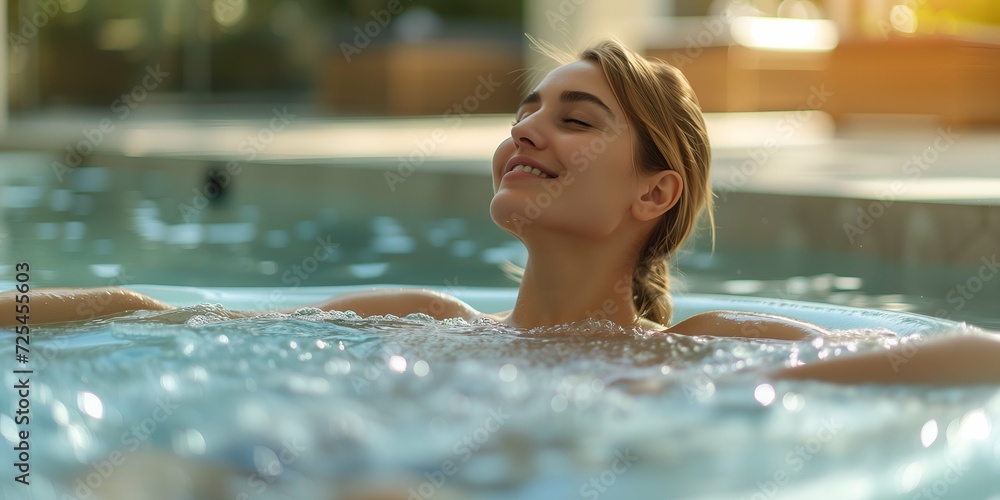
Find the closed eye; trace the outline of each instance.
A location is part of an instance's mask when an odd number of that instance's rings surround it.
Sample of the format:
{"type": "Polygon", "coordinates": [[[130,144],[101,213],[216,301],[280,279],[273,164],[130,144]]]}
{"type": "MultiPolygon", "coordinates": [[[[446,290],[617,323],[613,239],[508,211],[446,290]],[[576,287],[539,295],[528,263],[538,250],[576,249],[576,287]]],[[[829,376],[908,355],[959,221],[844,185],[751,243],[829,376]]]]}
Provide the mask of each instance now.
{"type": "MultiPolygon", "coordinates": [[[[561,120],[568,124],[574,124],[579,126],[589,128],[593,126],[588,123],[578,119],[570,118],[565,118],[561,120]]],[[[516,126],[519,122],[523,120],[523,116],[512,120],[511,125],[516,126]]]]}
{"type": "Polygon", "coordinates": [[[519,123],[527,117],[531,113],[525,113],[520,115],[516,115],[514,119],[511,124],[513,126],[517,125],[519,123]]]}

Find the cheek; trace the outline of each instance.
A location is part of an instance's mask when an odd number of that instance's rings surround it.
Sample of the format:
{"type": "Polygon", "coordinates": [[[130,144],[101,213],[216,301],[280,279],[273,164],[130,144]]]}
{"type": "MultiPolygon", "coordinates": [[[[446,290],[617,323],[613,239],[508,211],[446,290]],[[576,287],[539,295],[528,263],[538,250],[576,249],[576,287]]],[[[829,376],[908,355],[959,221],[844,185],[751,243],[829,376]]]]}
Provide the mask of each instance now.
{"type": "Polygon", "coordinates": [[[513,156],[515,147],[514,148],[513,139],[509,138],[500,143],[500,144],[495,151],[492,163],[492,169],[494,177],[496,178],[500,171],[506,164],[507,161],[513,156]]]}
{"type": "Polygon", "coordinates": [[[586,169],[576,175],[575,191],[572,195],[580,209],[589,213],[589,217],[602,220],[617,220],[627,211],[634,193],[634,171],[627,148],[614,148],[613,144],[609,149],[599,154],[594,154],[586,169]]]}
{"type": "Polygon", "coordinates": [[[595,141],[585,154],[581,154],[572,168],[577,178],[590,194],[601,193],[612,197],[621,195],[621,191],[631,185],[634,180],[634,169],[632,165],[632,157],[627,145],[610,142],[599,143],[595,141]]]}
{"type": "Polygon", "coordinates": [[[515,147],[511,138],[509,138],[500,143],[494,154],[492,164],[492,177],[493,181],[492,185],[494,194],[497,192],[500,182],[500,173],[506,164],[509,158],[513,156],[515,147]]]}

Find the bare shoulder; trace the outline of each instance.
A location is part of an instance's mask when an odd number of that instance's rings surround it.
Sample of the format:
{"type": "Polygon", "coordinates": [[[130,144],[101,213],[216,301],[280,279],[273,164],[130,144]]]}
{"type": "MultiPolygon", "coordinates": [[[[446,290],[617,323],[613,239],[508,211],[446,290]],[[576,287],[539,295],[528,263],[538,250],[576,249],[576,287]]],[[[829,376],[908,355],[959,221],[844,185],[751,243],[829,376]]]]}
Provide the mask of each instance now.
{"type": "Polygon", "coordinates": [[[1000,383],[1000,337],[995,334],[959,335],[935,338],[917,345],[915,350],[901,352],[900,348],[854,355],[848,355],[783,369],[774,373],[772,377],[780,379],[809,379],[851,384],[862,383],[944,385],[970,385],[985,384],[994,385],[1000,383]]]}
{"type": "MultiPolygon", "coordinates": [[[[98,287],[96,288],[46,288],[33,290],[30,296],[30,308],[32,322],[37,325],[42,324],[86,320],[134,310],[173,310],[173,306],[125,288],[115,287],[98,287]]],[[[18,294],[11,292],[0,293],[0,310],[15,310],[14,304],[22,303],[18,294]]],[[[0,315],[0,327],[14,326],[14,315],[0,315]]]]}
{"type": "Polygon", "coordinates": [[[685,335],[695,335],[725,337],[754,338],[786,340],[798,340],[827,335],[829,331],[817,325],[783,316],[756,312],[734,311],[712,311],[694,315],[671,326],[665,331],[685,335]]]}
{"type": "Polygon", "coordinates": [[[430,289],[418,288],[399,288],[397,289],[377,289],[348,293],[331,298],[311,306],[326,310],[353,311],[363,317],[378,315],[387,315],[404,316],[414,313],[427,314],[437,319],[462,318],[471,321],[483,315],[463,301],[451,295],[430,289]]]}
{"type": "Polygon", "coordinates": [[[499,323],[503,323],[509,318],[512,311],[507,311],[496,313],[484,313],[476,311],[476,315],[474,319],[485,318],[499,323]]]}

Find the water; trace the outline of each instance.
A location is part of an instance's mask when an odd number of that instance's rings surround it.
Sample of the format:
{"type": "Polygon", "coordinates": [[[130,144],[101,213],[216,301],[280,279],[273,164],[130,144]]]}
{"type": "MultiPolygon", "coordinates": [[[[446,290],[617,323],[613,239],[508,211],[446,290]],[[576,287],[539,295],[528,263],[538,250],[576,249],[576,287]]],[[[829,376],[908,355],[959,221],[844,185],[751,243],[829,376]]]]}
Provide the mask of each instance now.
{"type": "MultiPolygon", "coordinates": [[[[326,285],[398,284],[429,286],[517,287],[500,266],[506,259],[522,266],[528,254],[520,242],[494,225],[488,211],[491,190],[486,165],[471,173],[438,172],[430,162],[390,191],[383,174],[397,165],[382,159],[369,165],[359,160],[289,165],[249,164],[221,193],[207,181],[223,162],[152,158],[91,157],[89,165],[55,177],[46,155],[5,153],[0,156],[0,290],[12,287],[13,263],[27,260],[32,266],[33,287],[156,284],[202,287],[302,287],[326,285]]],[[[978,259],[966,264],[882,259],[858,253],[839,253],[796,243],[796,236],[760,247],[741,243],[737,237],[713,249],[705,234],[678,255],[672,288],[681,291],[795,299],[940,316],[1000,330],[1000,288],[993,279],[972,297],[957,304],[947,298],[960,285],[980,272],[978,259]]],[[[719,220],[734,220],[763,201],[741,193],[727,193],[718,210],[719,220]]],[[[771,212],[772,224],[808,225],[792,214],[781,221],[771,212]]],[[[830,232],[830,242],[843,241],[843,229],[837,225],[817,230],[830,232]]],[[[739,232],[732,224],[718,228],[720,236],[739,232]]]]}
{"type": "MultiPolygon", "coordinates": [[[[823,344],[676,337],[582,323],[549,330],[519,331],[487,323],[437,322],[425,317],[368,319],[314,312],[239,319],[220,308],[202,305],[175,311],[32,329],[36,371],[32,378],[32,498],[89,498],[96,487],[109,499],[514,498],[983,498],[999,494],[997,420],[1000,401],[995,387],[942,389],[914,387],[842,386],[805,382],[768,383],[767,372],[794,362],[878,349],[903,341],[885,330],[843,331],[823,344]]],[[[249,165],[224,194],[209,197],[195,212],[183,211],[205,188],[213,162],[101,157],[63,179],[54,178],[47,159],[23,154],[0,167],[0,289],[10,289],[13,262],[30,261],[33,287],[156,284],[239,288],[247,304],[284,306],[314,285],[410,284],[443,288],[514,286],[498,266],[506,259],[523,265],[524,248],[488,220],[489,178],[462,174],[415,175],[390,192],[378,166],[249,165]]],[[[959,278],[976,274],[976,268],[898,262],[785,245],[765,249],[731,244],[712,252],[705,237],[679,256],[674,290],[795,299],[948,316],[982,326],[1000,328],[993,283],[959,310],[944,300],[959,278]]],[[[13,463],[17,380],[7,371],[0,392],[0,432],[9,442],[4,455],[13,463]]],[[[10,468],[0,484],[3,499],[26,498],[10,468]]],[[[13,356],[14,334],[4,330],[0,356],[13,356]]],[[[949,331],[920,332],[924,335],[968,333],[972,328],[953,325],[949,331]]],[[[721,209],[741,213],[738,195],[721,209]]]]}
{"type": "MultiPolygon", "coordinates": [[[[437,321],[425,316],[359,318],[355,314],[303,309],[294,314],[236,318],[220,306],[204,304],[167,312],[141,312],[110,319],[33,329],[31,497],[5,473],[4,498],[87,498],[96,487],[109,499],[226,498],[266,499],[449,498],[982,498],[1000,494],[1000,394],[995,387],[950,388],[843,386],[813,382],[768,382],[767,372],[792,363],[882,349],[906,341],[885,330],[844,330],[823,341],[788,342],[687,337],[623,328],[593,321],[532,330],[514,329],[488,321],[437,321]]],[[[12,441],[16,379],[6,371],[0,396],[0,434],[12,441]]],[[[13,334],[4,330],[0,357],[13,356],[13,334]]],[[[948,331],[925,331],[922,336],[971,333],[970,327],[957,326],[948,331]]]]}

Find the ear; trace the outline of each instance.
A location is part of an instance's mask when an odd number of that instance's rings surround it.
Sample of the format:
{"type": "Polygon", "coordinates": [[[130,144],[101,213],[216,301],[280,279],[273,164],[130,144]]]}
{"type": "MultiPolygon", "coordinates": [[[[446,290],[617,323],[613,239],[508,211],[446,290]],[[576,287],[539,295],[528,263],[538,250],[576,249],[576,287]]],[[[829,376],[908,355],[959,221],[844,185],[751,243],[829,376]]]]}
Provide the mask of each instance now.
{"type": "Polygon", "coordinates": [[[638,182],[639,195],[631,205],[632,216],[641,221],[645,221],[655,219],[661,216],[677,204],[683,190],[683,181],[677,172],[670,170],[664,170],[648,176],[638,182]]]}

